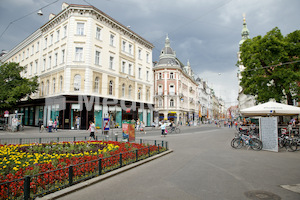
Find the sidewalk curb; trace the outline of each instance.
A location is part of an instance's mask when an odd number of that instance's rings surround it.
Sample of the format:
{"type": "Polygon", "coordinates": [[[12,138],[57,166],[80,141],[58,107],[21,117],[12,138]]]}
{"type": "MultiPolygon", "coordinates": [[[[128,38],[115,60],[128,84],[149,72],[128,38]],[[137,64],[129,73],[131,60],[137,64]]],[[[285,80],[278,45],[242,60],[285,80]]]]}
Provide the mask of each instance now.
{"type": "Polygon", "coordinates": [[[126,166],[113,171],[109,172],[108,173],[88,180],[71,186],[63,189],[59,191],[52,193],[42,197],[38,197],[35,199],[43,200],[47,200],[56,199],[60,197],[64,196],[71,193],[89,186],[98,182],[103,181],[109,178],[117,175],[144,164],[173,152],[172,148],[168,150],[159,154],[140,161],[126,166]]]}

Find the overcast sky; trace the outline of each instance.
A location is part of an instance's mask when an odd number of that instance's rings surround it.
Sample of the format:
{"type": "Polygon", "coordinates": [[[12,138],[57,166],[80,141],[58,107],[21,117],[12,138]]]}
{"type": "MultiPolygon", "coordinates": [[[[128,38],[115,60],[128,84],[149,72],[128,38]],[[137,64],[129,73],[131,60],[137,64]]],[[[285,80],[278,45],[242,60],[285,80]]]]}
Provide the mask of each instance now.
{"type": "Polygon", "coordinates": [[[154,44],[153,55],[153,61],[158,61],[159,57],[159,52],[163,48],[166,35],[167,33],[170,39],[171,45],[180,61],[185,64],[189,60],[194,73],[201,78],[208,81],[208,84],[213,87],[218,97],[222,97],[225,101],[227,106],[237,104],[238,87],[237,74],[238,69],[235,65],[237,61],[238,44],[241,39],[241,34],[243,19],[243,13],[246,13],[246,20],[251,38],[260,35],[264,35],[269,31],[275,27],[279,27],[283,35],[300,29],[300,0],[85,0],[0,0],[0,50],[10,50],[48,21],[48,17],[50,13],[58,14],[61,10],[61,4],[64,2],[71,4],[93,5],[124,25],[132,27],[131,29],[149,41],[154,44]],[[38,16],[35,11],[43,7],[44,16],[38,16]]]}

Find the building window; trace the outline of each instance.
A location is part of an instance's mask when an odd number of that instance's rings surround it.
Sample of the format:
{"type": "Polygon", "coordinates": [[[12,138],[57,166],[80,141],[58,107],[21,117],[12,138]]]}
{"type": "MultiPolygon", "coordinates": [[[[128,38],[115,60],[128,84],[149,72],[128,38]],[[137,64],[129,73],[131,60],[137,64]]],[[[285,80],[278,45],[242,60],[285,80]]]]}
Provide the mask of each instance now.
{"type": "Polygon", "coordinates": [[[162,79],[162,73],[159,73],[159,79],[162,79]]]}
{"type": "Polygon", "coordinates": [[[96,29],[96,39],[101,40],[101,29],[102,28],[98,27],[96,29]]]}
{"type": "Polygon", "coordinates": [[[62,52],[61,59],[61,63],[64,63],[65,55],[65,49],[63,49],[62,52]]]}
{"type": "Polygon", "coordinates": [[[163,94],[163,90],[161,85],[159,85],[158,90],[158,95],[162,95],[163,94]]]}
{"type": "Polygon", "coordinates": [[[56,86],[56,80],[57,79],[53,78],[53,94],[55,94],[56,86]]]}
{"type": "Polygon", "coordinates": [[[129,85],[128,92],[128,97],[130,100],[131,97],[132,87],[133,86],[129,85]]]}
{"type": "Polygon", "coordinates": [[[129,44],[129,50],[128,51],[131,56],[132,54],[132,44],[129,44]]]}
{"type": "Polygon", "coordinates": [[[109,84],[109,95],[113,95],[113,81],[110,81],[109,84]]]}
{"type": "Polygon", "coordinates": [[[126,50],[126,41],[123,41],[122,44],[122,51],[125,52],[126,50]]]}
{"type": "Polygon", "coordinates": [[[149,89],[147,89],[146,96],[146,101],[149,101],[150,97],[150,93],[149,89]]]}
{"type": "Polygon", "coordinates": [[[128,67],[128,74],[131,75],[132,73],[132,64],[129,64],[128,67]]]}
{"type": "Polygon", "coordinates": [[[110,34],[110,45],[113,46],[114,46],[114,42],[115,36],[112,34],[110,34]]]}
{"type": "Polygon", "coordinates": [[[138,93],[138,100],[141,100],[141,88],[139,86],[138,93]]]}
{"type": "Polygon", "coordinates": [[[74,76],[74,91],[80,91],[81,87],[81,76],[78,74],[74,76]]]}
{"type": "Polygon", "coordinates": [[[125,84],[123,82],[122,87],[122,97],[125,97],[125,84]]]}
{"type": "Polygon", "coordinates": [[[39,72],[38,71],[38,60],[36,60],[35,63],[35,73],[39,72]]]}
{"type": "Polygon", "coordinates": [[[170,74],[170,79],[174,79],[174,75],[172,71],[170,74]]]}
{"type": "Polygon", "coordinates": [[[170,99],[170,107],[174,107],[174,100],[172,99],[170,99]]]}
{"type": "Polygon", "coordinates": [[[141,79],[141,68],[139,68],[138,71],[138,78],[141,79]]]}
{"type": "Polygon", "coordinates": [[[162,107],[162,99],[159,99],[159,107],[162,107]]]}
{"type": "Polygon", "coordinates": [[[43,72],[45,70],[46,66],[46,58],[44,58],[43,61],[43,72]]]}
{"type": "Polygon", "coordinates": [[[114,57],[110,56],[110,59],[109,68],[112,69],[114,68],[114,57]]]}
{"type": "Polygon", "coordinates": [[[100,51],[96,51],[95,56],[95,63],[96,65],[100,65],[100,51]]]}
{"type": "Polygon", "coordinates": [[[125,73],[125,68],[126,62],[123,61],[122,64],[122,72],[125,73]]]}
{"type": "Polygon", "coordinates": [[[31,62],[30,64],[29,75],[32,75],[33,71],[33,63],[31,62]]]}
{"type": "Polygon", "coordinates": [[[174,85],[170,85],[169,88],[170,95],[175,95],[175,86],[174,85]]]}
{"type": "Polygon", "coordinates": [[[147,71],[146,74],[146,80],[149,81],[149,71],[147,71]]]}
{"type": "Polygon", "coordinates": [[[58,42],[60,38],[60,30],[57,30],[56,35],[56,42],[58,42]]]}
{"type": "Polygon", "coordinates": [[[147,53],[146,56],[146,62],[149,63],[149,53],[147,53]]]}
{"type": "Polygon", "coordinates": [[[63,78],[64,77],[60,76],[60,81],[59,79],[60,83],[59,82],[60,85],[60,92],[64,91],[63,90],[63,78]]]}
{"type": "Polygon", "coordinates": [[[41,96],[45,95],[44,94],[44,82],[41,82],[41,96]]]}
{"type": "Polygon", "coordinates": [[[44,49],[47,48],[47,36],[44,40],[44,49]]]}
{"type": "Polygon", "coordinates": [[[75,54],[75,61],[82,61],[83,59],[83,48],[81,47],[76,47],[75,54]]]}
{"type": "Polygon", "coordinates": [[[67,26],[68,25],[64,26],[63,31],[63,38],[67,37],[67,26]]]}
{"type": "Polygon", "coordinates": [[[53,54],[55,55],[54,62],[54,66],[57,66],[58,62],[58,53],[53,54]]]}
{"type": "Polygon", "coordinates": [[[52,56],[50,54],[48,64],[48,68],[46,69],[50,69],[51,67],[51,63],[52,65],[51,60],[52,62],[52,56]]]}
{"type": "Polygon", "coordinates": [[[40,51],[39,50],[39,42],[37,42],[36,48],[36,52],[40,51]]]}
{"type": "Polygon", "coordinates": [[[50,45],[54,44],[53,43],[53,34],[51,34],[50,37],[50,45]]]}
{"type": "Polygon", "coordinates": [[[49,79],[48,81],[47,79],[46,86],[46,95],[49,95],[50,85],[49,79]]]}
{"type": "Polygon", "coordinates": [[[30,57],[29,56],[29,48],[27,48],[27,54],[26,58],[30,57]]]}
{"type": "Polygon", "coordinates": [[[139,49],[138,52],[138,58],[141,59],[141,51],[143,50],[139,49]]]}
{"type": "Polygon", "coordinates": [[[77,23],[77,35],[84,35],[84,23],[77,23]]]}
{"type": "Polygon", "coordinates": [[[34,45],[32,45],[31,54],[32,56],[34,53],[34,45]]]}
{"type": "Polygon", "coordinates": [[[95,80],[94,92],[98,93],[99,89],[99,77],[96,77],[95,80]]]}

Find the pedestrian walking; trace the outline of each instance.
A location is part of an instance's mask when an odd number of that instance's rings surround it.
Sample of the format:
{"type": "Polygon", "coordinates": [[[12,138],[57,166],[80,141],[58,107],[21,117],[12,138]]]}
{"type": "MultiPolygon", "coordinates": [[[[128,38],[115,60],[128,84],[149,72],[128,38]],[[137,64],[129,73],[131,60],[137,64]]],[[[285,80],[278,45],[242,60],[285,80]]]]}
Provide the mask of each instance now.
{"type": "Polygon", "coordinates": [[[78,116],[75,117],[75,122],[77,130],[79,130],[80,126],[79,128],[80,120],[78,116]]]}
{"type": "Polygon", "coordinates": [[[51,117],[50,120],[48,122],[48,126],[49,132],[52,132],[53,122],[51,117]]]}
{"type": "Polygon", "coordinates": [[[136,123],[136,130],[138,131],[140,127],[140,120],[138,119],[136,123]]]}
{"type": "Polygon", "coordinates": [[[56,133],[57,131],[57,129],[58,121],[55,119],[53,126],[53,129],[56,133]]]}
{"type": "Polygon", "coordinates": [[[95,133],[96,129],[95,124],[91,121],[90,120],[90,125],[88,131],[90,132],[90,136],[89,139],[90,141],[92,137],[95,141],[96,140],[95,137],[95,133]]]}
{"type": "Polygon", "coordinates": [[[145,132],[143,133],[146,134],[145,128],[145,124],[142,120],[141,122],[141,126],[140,131],[141,131],[145,132]]]}
{"type": "Polygon", "coordinates": [[[166,127],[166,123],[164,121],[161,126],[161,137],[165,137],[166,136],[165,131],[166,127]]]}

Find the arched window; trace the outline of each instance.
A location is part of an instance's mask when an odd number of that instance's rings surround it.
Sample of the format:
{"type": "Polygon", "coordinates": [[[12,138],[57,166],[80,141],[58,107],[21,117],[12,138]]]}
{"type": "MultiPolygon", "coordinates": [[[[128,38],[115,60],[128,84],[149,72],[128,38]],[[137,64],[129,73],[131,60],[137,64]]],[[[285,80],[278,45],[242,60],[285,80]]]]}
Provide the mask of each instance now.
{"type": "Polygon", "coordinates": [[[141,87],[139,87],[138,92],[138,100],[142,99],[141,98],[141,87]]]}
{"type": "Polygon", "coordinates": [[[131,97],[132,87],[133,86],[129,85],[128,92],[128,97],[130,100],[131,97]]]}
{"type": "Polygon", "coordinates": [[[125,84],[123,82],[122,87],[122,97],[125,97],[125,84]]]}
{"type": "Polygon", "coordinates": [[[170,79],[174,79],[174,75],[172,71],[170,74],[170,79]]]}
{"type": "Polygon", "coordinates": [[[60,81],[59,79],[60,83],[59,81],[60,87],[60,92],[64,91],[63,90],[63,78],[64,77],[60,76],[60,81]]]}
{"type": "Polygon", "coordinates": [[[44,94],[44,82],[41,82],[41,96],[45,95],[44,94]]]}
{"type": "Polygon", "coordinates": [[[174,107],[174,100],[172,99],[170,99],[170,107],[174,107]]]}
{"type": "Polygon", "coordinates": [[[53,89],[52,93],[55,94],[56,86],[56,80],[57,79],[53,78],[53,89]]]}
{"type": "Polygon", "coordinates": [[[97,92],[98,94],[99,90],[99,77],[96,77],[95,79],[94,88],[94,92],[97,92]]]}
{"type": "Polygon", "coordinates": [[[47,81],[46,84],[46,95],[49,95],[50,84],[48,79],[47,81]]]}
{"type": "Polygon", "coordinates": [[[113,81],[110,81],[109,84],[109,95],[113,95],[113,81]]]}
{"type": "Polygon", "coordinates": [[[78,74],[74,76],[74,91],[80,91],[81,87],[81,76],[78,74]]]}

